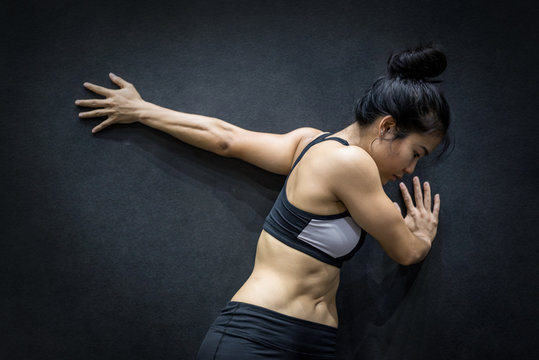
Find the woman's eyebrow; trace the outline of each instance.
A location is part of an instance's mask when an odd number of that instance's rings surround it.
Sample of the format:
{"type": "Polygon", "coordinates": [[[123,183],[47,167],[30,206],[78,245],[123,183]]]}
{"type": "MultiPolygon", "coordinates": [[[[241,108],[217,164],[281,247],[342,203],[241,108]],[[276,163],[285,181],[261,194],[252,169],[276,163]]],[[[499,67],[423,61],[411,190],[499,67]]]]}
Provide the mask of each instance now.
{"type": "Polygon", "coordinates": [[[425,156],[429,155],[429,151],[428,150],[425,146],[421,145],[420,144],[421,149],[422,147],[425,152],[425,156]]]}

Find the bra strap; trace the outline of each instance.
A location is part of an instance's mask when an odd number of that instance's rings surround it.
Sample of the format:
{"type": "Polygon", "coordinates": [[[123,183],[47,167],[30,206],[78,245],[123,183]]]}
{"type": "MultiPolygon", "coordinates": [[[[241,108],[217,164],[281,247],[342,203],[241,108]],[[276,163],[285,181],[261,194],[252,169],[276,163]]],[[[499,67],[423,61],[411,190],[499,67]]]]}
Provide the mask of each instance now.
{"type": "Polygon", "coordinates": [[[339,142],[344,145],[348,146],[349,144],[347,141],[341,138],[337,137],[330,137],[331,133],[324,133],[319,136],[309,143],[303,150],[297,158],[294,163],[289,173],[292,171],[304,155],[311,147],[317,144],[326,140],[334,140],[339,142]]]}

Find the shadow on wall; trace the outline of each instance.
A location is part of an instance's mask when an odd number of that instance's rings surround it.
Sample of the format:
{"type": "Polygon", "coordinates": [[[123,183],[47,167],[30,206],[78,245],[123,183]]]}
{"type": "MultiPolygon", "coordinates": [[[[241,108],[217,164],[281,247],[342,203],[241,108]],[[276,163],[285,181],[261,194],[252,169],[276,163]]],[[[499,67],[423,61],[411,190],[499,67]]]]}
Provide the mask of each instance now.
{"type": "MultiPolygon", "coordinates": [[[[167,134],[140,124],[129,124],[127,125],[113,125],[94,136],[104,139],[122,143],[133,148],[140,156],[147,158],[164,172],[176,178],[190,178],[194,183],[207,185],[214,193],[216,197],[223,196],[231,196],[247,206],[263,220],[267,215],[283,184],[286,177],[271,173],[257,167],[236,159],[222,157],[184,143],[167,134]]],[[[233,206],[234,202],[223,199],[222,204],[233,206]]],[[[262,229],[258,225],[257,228],[249,228],[249,230],[258,232],[262,229]]],[[[231,213],[237,213],[234,209],[230,208],[231,213]]]]}
{"type": "Polygon", "coordinates": [[[375,239],[368,236],[363,249],[349,262],[343,266],[341,281],[338,298],[340,321],[337,353],[339,359],[376,359],[383,358],[393,338],[394,326],[385,326],[390,323],[399,322],[402,315],[402,309],[406,304],[414,288],[419,287],[424,280],[420,275],[421,268],[428,262],[428,258],[417,264],[409,266],[401,266],[388,257],[375,239]]]}

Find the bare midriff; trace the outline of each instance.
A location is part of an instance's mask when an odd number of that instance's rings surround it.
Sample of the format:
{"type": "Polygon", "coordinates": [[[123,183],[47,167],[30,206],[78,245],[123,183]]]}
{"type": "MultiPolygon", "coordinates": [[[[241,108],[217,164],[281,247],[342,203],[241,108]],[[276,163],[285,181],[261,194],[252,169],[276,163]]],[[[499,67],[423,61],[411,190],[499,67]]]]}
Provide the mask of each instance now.
{"type": "Polygon", "coordinates": [[[247,280],[231,300],[253,304],[290,316],[334,327],[338,327],[338,318],[335,300],[340,278],[340,269],[320,261],[281,242],[263,230],[258,241],[256,256],[253,271],[247,280]]]}

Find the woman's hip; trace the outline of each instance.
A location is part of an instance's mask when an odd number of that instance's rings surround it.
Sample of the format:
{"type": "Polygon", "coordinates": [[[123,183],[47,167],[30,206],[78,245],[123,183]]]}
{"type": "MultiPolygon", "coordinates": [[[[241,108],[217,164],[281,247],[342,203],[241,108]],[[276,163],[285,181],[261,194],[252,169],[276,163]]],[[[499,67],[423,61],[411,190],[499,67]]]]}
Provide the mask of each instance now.
{"type": "Polygon", "coordinates": [[[261,359],[265,358],[284,359],[335,359],[335,351],[337,328],[289,316],[255,305],[234,301],[228,303],[221,313],[211,326],[200,348],[197,358],[199,360],[212,359],[261,359]]]}

